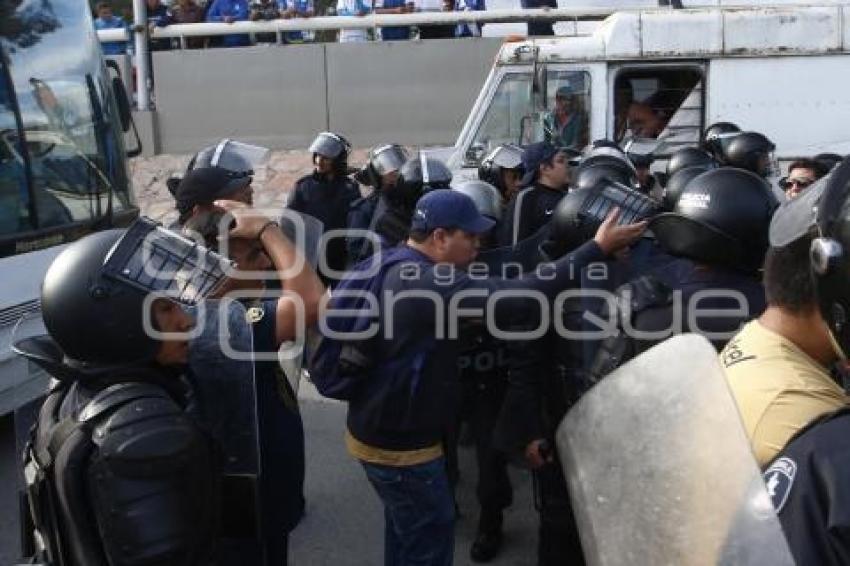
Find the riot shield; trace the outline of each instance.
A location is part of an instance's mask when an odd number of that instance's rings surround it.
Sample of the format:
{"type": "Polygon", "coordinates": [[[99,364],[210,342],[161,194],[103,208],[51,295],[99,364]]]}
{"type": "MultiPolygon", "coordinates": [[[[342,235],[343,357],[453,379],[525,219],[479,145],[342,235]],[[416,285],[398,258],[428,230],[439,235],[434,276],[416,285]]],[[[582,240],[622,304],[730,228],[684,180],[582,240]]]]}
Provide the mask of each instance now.
{"type": "Polygon", "coordinates": [[[255,477],[259,475],[260,467],[254,365],[252,361],[227,355],[228,346],[233,352],[253,352],[253,337],[252,330],[246,319],[246,310],[239,302],[227,299],[205,301],[193,310],[197,322],[202,328],[189,345],[189,361],[192,377],[193,391],[198,411],[223,453],[225,473],[255,477]]]}
{"type": "Polygon", "coordinates": [[[475,263],[483,263],[487,265],[488,273],[493,277],[515,277],[522,273],[533,270],[541,261],[540,246],[545,240],[548,233],[548,225],[545,225],[534,234],[512,246],[504,246],[479,253],[476,258],[475,263]]]}
{"type": "Polygon", "coordinates": [[[570,410],[558,429],[556,437],[588,565],[601,565],[794,565],[787,545],[712,345],[702,337],[690,334],[673,337],[630,361],[597,384],[570,410]]]}
{"type": "MultiPolygon", "coordinates": [[[[287,209],[282,215],[280,225],[283,232],[295,245],[303,255],[308,265],[315,270],[318,264],[324,225],[320,220],[308,214],[287,209]]],[[[288,342],[282,345],[278,357],[279,362],[296,397],[299,390],[302,373],[304,353],[304,338],[295,342],[288,342]]]]}

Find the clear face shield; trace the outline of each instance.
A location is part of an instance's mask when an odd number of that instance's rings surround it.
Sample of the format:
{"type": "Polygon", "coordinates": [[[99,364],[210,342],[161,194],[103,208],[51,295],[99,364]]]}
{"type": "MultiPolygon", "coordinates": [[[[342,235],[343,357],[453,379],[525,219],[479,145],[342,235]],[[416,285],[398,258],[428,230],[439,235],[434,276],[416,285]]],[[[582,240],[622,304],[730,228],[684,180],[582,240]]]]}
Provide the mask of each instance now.
{"type": "Polygon", "coordinates": [[[156,293],[170,298],[186,306],[194,306],[217,291],[226,278],[226,273],[234,268],[234,264],[222,256],[181,235],[165,229],[150,219],[142,217],[134,222],[106,258],[103,269],[105,275],[148,293],[156,293]]]}
{"type": "Polygon", "coordinates": [[[331,132],[320,132],[307,150],[312,154],[317,154],[333,160],[336,160],[341,154],[350,152],[350,145],[345,139],[338,135],[331,132]]]}
{"type": "Polygon", "coordinates": [[[508,145],[497,148],[483,159],[486,162],[491,162],[495,165],[503,169],[517,169],[522,167],[522,150],[519,146],[508,145]]]}
{"type": "Polygon", "coordinates": [[[200,152],[195,164],[195,168],[206,167],[219,167],[236,172],[242,172],[252,175],[255,170],[266,162],[270,152],[269,148],[226,139],[224,139],[214,146],[206,148],[200,152]]]}
{"type": "Polygon", "coordinates": [[[405,149],[400,146],[393,144],[377,147],[371,152],[370,163],[376,173],[380,176],[382,176],[399,170],[404,163],[410,158],[405,149]]]}

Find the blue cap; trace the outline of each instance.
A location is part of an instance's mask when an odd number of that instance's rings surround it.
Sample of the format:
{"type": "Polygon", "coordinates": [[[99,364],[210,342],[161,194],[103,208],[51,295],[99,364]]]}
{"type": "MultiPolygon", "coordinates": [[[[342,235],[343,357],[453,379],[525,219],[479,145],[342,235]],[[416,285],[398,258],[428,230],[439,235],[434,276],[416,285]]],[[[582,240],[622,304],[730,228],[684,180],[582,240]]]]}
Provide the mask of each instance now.
{"type": "Polygon", "coordinates": [[[472,234],[480,234],[488,231],[495,225],[495,221],[480,214],[471,198],[459,192],[448,189],[437,189],[427,193],[418,200],[412,219],[411,230],[429,233],[438,228],[451,229],[459,229],[472,234]]]}
{"type": "Polygon", "coordinates": [[[536,178],[540,164],[548,160],[560,150],[549,142],[544,141],[531,144],[525,147],[522,156],[522,162],[525,173],[520,182],[522,186],[530,185],[536,178]]]}

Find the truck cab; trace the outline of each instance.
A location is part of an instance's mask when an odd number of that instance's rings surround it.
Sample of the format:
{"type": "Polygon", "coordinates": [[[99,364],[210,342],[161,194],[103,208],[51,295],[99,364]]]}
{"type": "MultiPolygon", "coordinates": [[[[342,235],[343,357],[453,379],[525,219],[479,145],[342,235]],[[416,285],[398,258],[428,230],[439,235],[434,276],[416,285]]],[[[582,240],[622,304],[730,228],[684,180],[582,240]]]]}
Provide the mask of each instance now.
{"type": "Polygon", "coordinates": [[[733,121],[743,129],[762,132],[777,144],[777,156],[783,161],[827,151],[843,154],[850,152],[850,137],[841,126],[850,116],[850,94],[845,87],[850,43],[850,3],[831,2],[820,5],[643,9],[618,12],[608,17],[590,35],[505,42],[453,148],[442,155],[459,181],[473,177],[483,156],[502,143],[526,144],[544,140],[579,151],[594,140],[605,138],[624,144],[633,139],[652,140],[659,163],[680,147],[696,145],[705,126],[717,121],[733,121]]]}

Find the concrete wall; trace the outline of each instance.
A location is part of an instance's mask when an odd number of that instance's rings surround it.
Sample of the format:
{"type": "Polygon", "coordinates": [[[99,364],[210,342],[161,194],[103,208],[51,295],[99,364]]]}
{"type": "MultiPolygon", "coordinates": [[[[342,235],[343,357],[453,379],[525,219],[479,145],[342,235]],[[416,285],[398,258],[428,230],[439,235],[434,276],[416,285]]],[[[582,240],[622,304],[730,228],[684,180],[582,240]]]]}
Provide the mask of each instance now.
{"type": "Polygon", "coordinates": [[[348,136],[354,145],[362,147],[384,142],[418,145],[453,144],[495,57],[502,40],[491,38],[352,44],[278,45],[231,49],[191,50],[154,53],[156,142],[144,152],[188,153],[225,136],[282,149],[306,148],[318,130],[333,130],[348,136]]]}

